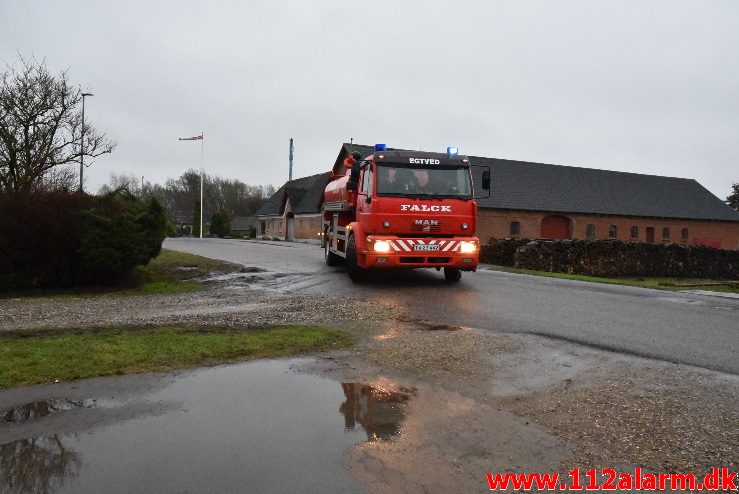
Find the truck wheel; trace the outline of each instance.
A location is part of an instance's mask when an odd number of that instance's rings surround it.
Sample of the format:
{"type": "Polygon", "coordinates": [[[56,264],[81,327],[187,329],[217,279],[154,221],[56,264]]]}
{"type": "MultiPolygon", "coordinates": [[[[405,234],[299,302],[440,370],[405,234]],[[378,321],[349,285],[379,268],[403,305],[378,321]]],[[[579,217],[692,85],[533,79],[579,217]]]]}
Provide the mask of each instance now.
{"type": "Polygon", "coordinates": [[[461,270],[454,268],[444,268],[444,275],[446,280],[450,282],[459,282],[462,276],[461,270]]]}
{"type": "Polygon", "coordinates": [[[345,263],[347,272],[350,278],[354,282],[359,282],[364,280],[366,276],[366,270],[357,265],[356,248],[354,235],[351,235],[347,242],[346,257],[346,261],[345,263]]]}
{"type": "Polygon", "coordinates": [[[325,262],[329,266],[337,266],[341,260],[340,256],[339,256],[329,250],[329,242],[326,241],[324,247],[325,262]]]}

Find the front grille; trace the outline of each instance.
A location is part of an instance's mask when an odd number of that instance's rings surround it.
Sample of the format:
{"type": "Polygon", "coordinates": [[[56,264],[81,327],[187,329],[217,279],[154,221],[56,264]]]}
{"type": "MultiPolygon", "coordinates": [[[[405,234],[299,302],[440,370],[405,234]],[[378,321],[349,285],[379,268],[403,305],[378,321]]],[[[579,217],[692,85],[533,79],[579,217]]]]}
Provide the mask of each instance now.
{"type": "Polygon", "coordinates": [[[422,225],[412,224],[410,229],[414,232],[425,233],[437,233],[441,231],[441,224],[433,225],[422,225]]]}
{"type": "Polygon", "coordinates": [[[403,263],[421,263],[425,262],[423,257],[409,256],[403,256],[401,257],[400,258],[400,262],[403,263]]]}

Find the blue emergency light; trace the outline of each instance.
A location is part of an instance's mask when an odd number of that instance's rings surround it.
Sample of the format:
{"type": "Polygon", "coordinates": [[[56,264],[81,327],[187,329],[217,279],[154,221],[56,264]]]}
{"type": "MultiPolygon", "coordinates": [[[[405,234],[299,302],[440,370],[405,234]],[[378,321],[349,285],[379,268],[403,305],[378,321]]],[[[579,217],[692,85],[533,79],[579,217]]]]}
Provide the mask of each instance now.
{"type": "Polygon", "coordinates": [[[454,155],[458,155],[458,147],[453,147],[449,146],[451,147],[447,147],[447,154],[451,156],[454,155]]]}
{"type": "Polygon", "coordinates": [[[386,151],[387,149],[387,145],[385,144],[375,144],[374,146],[374,150],[375,152],[379,152],[386,151]]]}

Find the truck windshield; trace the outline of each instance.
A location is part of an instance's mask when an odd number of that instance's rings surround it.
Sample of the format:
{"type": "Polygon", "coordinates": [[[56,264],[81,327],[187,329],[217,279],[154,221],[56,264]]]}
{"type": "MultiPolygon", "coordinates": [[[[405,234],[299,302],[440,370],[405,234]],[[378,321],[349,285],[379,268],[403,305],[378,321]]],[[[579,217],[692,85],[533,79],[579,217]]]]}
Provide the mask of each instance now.
{"type": "Polygon", "coordinates": [[[377,166],[377,193],[381,196],[445,197],[471,199],[471,186],[469,170],[467,167],[454,167],[412,168],[408,167],[387,165],[382,164],[377,166]]]}

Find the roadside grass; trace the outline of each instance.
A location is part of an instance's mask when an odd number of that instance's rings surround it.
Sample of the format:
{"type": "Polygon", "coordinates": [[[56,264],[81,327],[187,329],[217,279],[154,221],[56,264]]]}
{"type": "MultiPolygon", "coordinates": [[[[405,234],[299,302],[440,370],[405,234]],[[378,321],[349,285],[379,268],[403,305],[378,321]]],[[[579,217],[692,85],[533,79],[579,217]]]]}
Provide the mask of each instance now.
{"type": "Polygon", "coordinates": [[[575,280],[616,285],[633,286],[671,291],[694,290],[703,290],[733,293],[739,293],[739,281],[735,282],[723,283],[716,280],[695,278],[655,277],[625,277],[611,278],[553,272],[540,271],[509,267],[505,266],[489,265],[490,269],[499,271],[555,278],[575,280]]]}
{"type": "Polygon", "coordinates": [[[0,334],[0,389],[35,384],[111,375],[164,371],[242,361],[261,358],[282,357],[350,346],[355,339],[344,331],[318,326],[283,326],[259,329],[220,327],[170,326],[135,328],[97,328],[93,330],[19,330],[0,334]]]}
{"type": "Polygon", "coordinates": [[[186,280],[207,275],[212,272],[233,272],[242,269],[238,265],[191,254],[162,249],[160,255],[144,266],[137,267],[132,278],[134,287],[116,291],[121,295],[138,295],[176,293],[195,291],[203,287],[200,283],[186,281],[186,280]]]}
{"type": "Polygon", "coordinates": [[[186,280],[208,275],[209,273],[218,272],[225,273],[239,271],[241,266],[230,263],[185,253],[162,249],[159,256],[152,260],[145,266],[137,266],[129,277],[117,285],[108,287],[92,287],[50,290],[38,290],[3,294],[4,297],[22,298],[88,298],[113,295],[123,296],[132,295],[171,294],[196,291],[202,288],[202,284],[186,280]]]}

